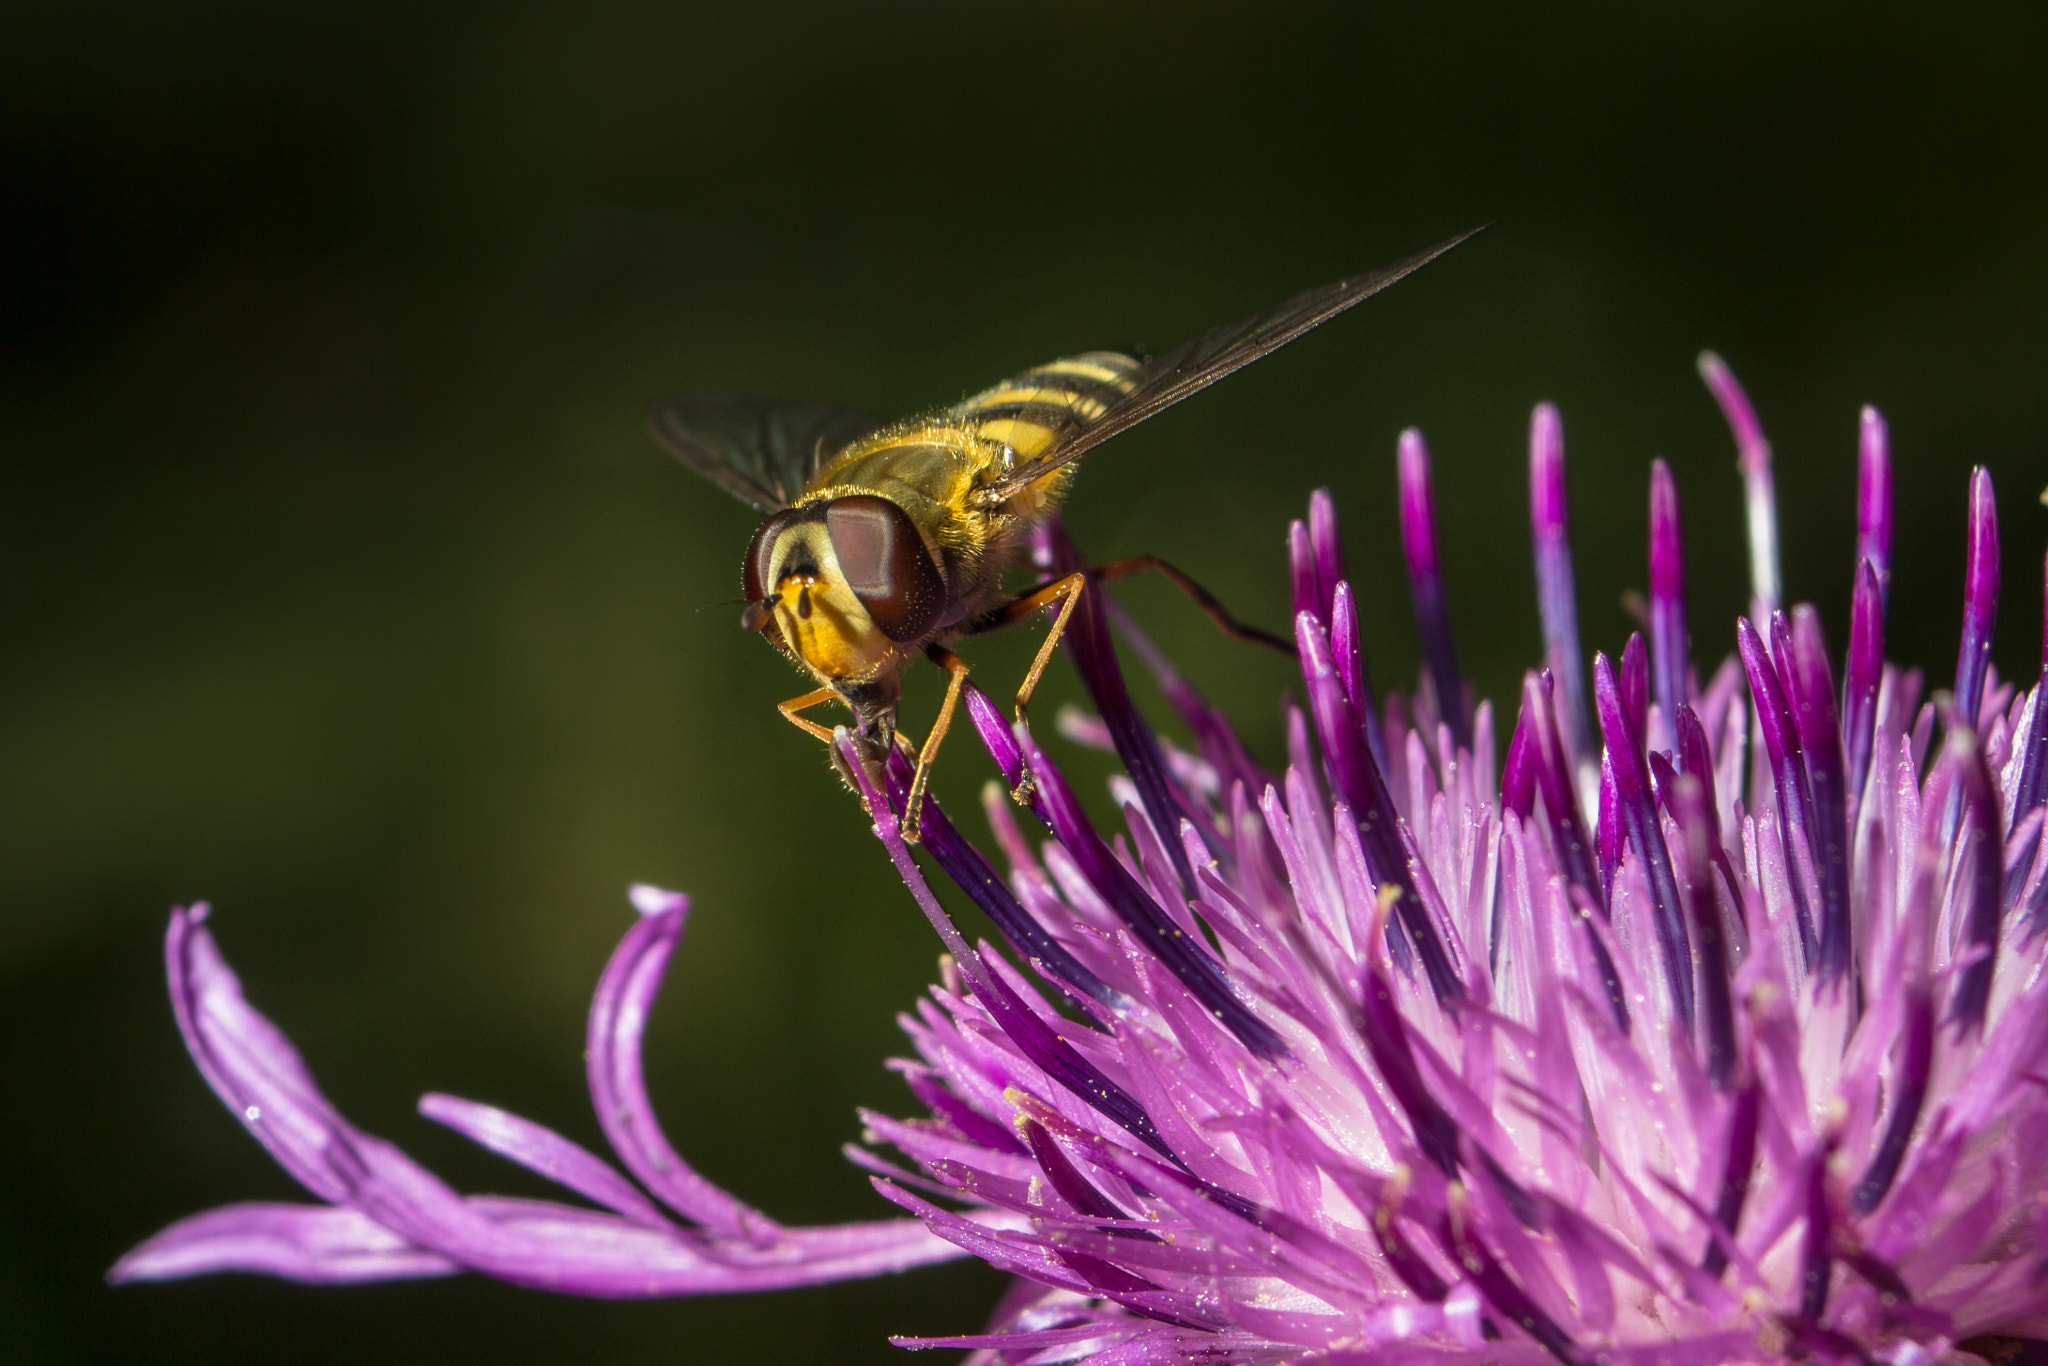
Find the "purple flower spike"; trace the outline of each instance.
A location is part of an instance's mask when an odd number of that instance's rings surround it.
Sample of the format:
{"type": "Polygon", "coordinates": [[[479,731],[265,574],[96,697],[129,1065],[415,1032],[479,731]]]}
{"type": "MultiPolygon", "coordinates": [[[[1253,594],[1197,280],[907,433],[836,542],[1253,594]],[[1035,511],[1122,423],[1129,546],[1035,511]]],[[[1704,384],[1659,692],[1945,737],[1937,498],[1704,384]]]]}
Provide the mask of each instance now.
{"type": "Polygon", "coordinates": [[[1308,521],[1309,538],[1314,560],[1319,593],[1319,614],[1327,621],[1331,620],[1332,601],[1338,585],[1344,578],[1344,565],[1337,517],[1333,497],[1328,489],[1317,489],[1311,496],[1308,521]]]}
{"type": "Polygon", "coordinates": [[[1751,559],[1753,618],[1763,621],[1782,604],[1778,535],[1771,451],[1749,399],[1731,370],[1714,351],[1701,351],[1697,361],[1698,371],[1718,404],[1734,436],[1738,451],[1738,464],[1744,480],[1747,527],[1751,559]]]}
{"type": "MultiPolygon", "coordinates": [[[[2043,698],[1978,701],[1981,730],[1951,708],[1933,760],[1918,674],[1884,666],[1881,566],[1863,546],[1839,703],[1818,615],[1807,606],[1736,622],[1739,656],[1695,696],[1660,628],[1593,668],[1602,778],[1593,830],[1560,682],[1532,669],[1499,773],[1491,703],[1473,710],[1470,747],[1452,745],[1431,693],[1369,696],[1358,611],[1325,497],[1291,535],[1303,707],[1289,708],[1284,774],[1260,770],[1226,721],[1100,592],[1067,641],[1102,715],[1066,729],[1126,755],[1115,834],[1090,824],[1054,758],[973,687],[967,711],[1006,776],[1033,775],[1043,835],[990,783],[982,801],[1004,858],[991,860],[931,800],[917,850],[900,829],[910,761],[862,762],[845,731],[836,741],[886,857],[945,950],[940,982],[902,1018],[911,1119],[861,1112],[869,1143],[848,1153],[907,1219],[820,1228],[784,1227],[694,1173],[663,1136],[640,1073],[641,1030],[684,924],[685,900],[651,888],[599,983],[588,1044],[589,1079],[611,1155],[488,1105],[430,1094],[420,1111],[573,1193],[567,1204],[465,1197],[338,1115],[277,1029],[248,1008],[195,914],[174,916],[167,954],[174,1009],[203,1075],[315,1201],[231,1206],[174,1225],[120,1262],[117,1281],[240,1269],[322,1283],[482,1273],[521,1285],[609,1297],[748,1290],[873,1274],[966,1253],[1018,1278],[980,1334],[894,1342],[974,1350],[981,1366],[1747,1366],[1767,1362],[1954,1366],[2048,1332],[2048,901],[2043,698]],[[1197,744],[1187,753],[1156,737],[1123,684],[1108,622],[1143,659],[1197,744]],[[993,942],[969,942],[926,879],[934,867],[990,918],[993,942]],[[1751,742],[1745,676],[1776,799],[1741,792],[1751,742]],[[1645,750],[1647,716],[1668,722],[1669,752],[1645,750]]],[[[1532,447],[1538,557],[1564,546],[1556,414],[1540,410],[1532,447]]],[[[1750,470],[1763,441],[1732,379],[1715,374],[1750,470]]],[[[1037,568],[1079,562],[1049,524],[1037,568]]]]}
{"type": "Polygon", "coordinates": [[[1575,582],[1569,536],[1562,423],[1555,406],[1542,402],[1533,410],[1530,427],[1530,501],[1539,608],[1545,643],[1545,660],[1558,690],[1559,720],[1570,763],[1574,769],[1590,751],[1584,667],[1577,620],[1575,582]]]}
{"type": "Polygon", "coordinates": [[[1625,711],[1615,673],[1604,653],[1596,653],[1594,668],[1595,703],[1613,775],[1617,811],[1629,843],[1643,863],[1649,881],[1651,908],[1674,1019],[1687,1035],[1693,1032],[1695,1016],[1693,957],[1671,860],[1652,802],[1650,775],[1640,742],[1625,711]]]}
{"type": "Polygon", "coordinates": [[[1018,790],[1026,777],[1022,752],[1012,732],[1010,718],[987,692],[969,680],[961,689],[966,712],[975,730],[1013,792],[1018,790]]]}
{"type": "Polygon", "coordinates": [[[1056,767],[1026,735],[1027,761],[1040,789],[1042,804],[1055,833],[1097,894],[1184,986],[1247,1047],[1268,1059],[1285,1053],[1285,1046],[1273,1029],[1255,1016],[1235,994],[1227,974],[1201,944],[1114,855],[1093,828],[1056,767]]]}
{"type": "Polygon", "coordinates": [[[1882,1138],[1853,1191],[1850,1205],[1855,1214],[1865,1217],[1879,1207],[1897,1177],[1925,1103],[1933,1061],[1935,1034],[1933,999],[1929,983],[1921,976],[1904,984],[1902,1042],[1890,1090],[1895,1097],[1882,1138]]]}
{"type": "Polygon", "coordinates": [[[1583,894],[1587,904],[1606,918],[1608,914],[1604,891],[1595,864],[1595,855],[1581,819],[1557,719],[1554,690],[1548,676],[1524,675],[1523,707],[1529,733],[1531,767],[1543,799],[1552,834],[1552,843],[1568,882],[1583,894]]]}
{"type": "Polygon", "coordinates": [[[1947,1020],[1963,1033],[1983,1030],[1998,953],[2001,912],[2001,870],[2004,856],[1999,807],[1982,748],[1973,732],[1958,726],[1950,731],[1942,760],[1955,770],[1962,817],[1953,849],[1961,871],[1954,879],[1960,900],[1956,917],[1962,930],[1963,961],[1950,1002],[1947,1020]]]}
{"type": "MultiPolygon", "coordinates": [[[[1036,964],[1041,972],[1113,1010],[1124,1005],[1122,996],[1090,970],[1033,918],[979,851],[958,833],[936,798],[927,794],[921,815],[922,843],[941,868],[977,905],[1015,951],[1036,964]]],[[[912,762],[899,750],[891,753],[887,774],[892,804],[899,809],[904,804],[914,775],[912,762]]],[[[1004,736],[1022,760],[1013,735],[1005,728],[1004,736]]]]}
{"type": "Polygon", "coordinates": [[[1292,606],[1296,613],[1305,611],[1322,618],[1327,612],[1327,601],[1318,572],[1317,559],[1306,523],[1300,519],[1290,523],[1288,531],[1288,554],[1292,606]]]}
{"type": "MultiPolygon", "coordinates": [[[[1681,706],[1677,715],[1677,750],[1681,772],[1698,780],[1705,811],[1717,814],[1719,807],[1716,791],[1712,747],[1702,723],[1691,706],[1681,706]]],[[[1721,840],[1717,818],[1706,825],[1706,836],[1709,858],[1722,873],[1730,889],[1741,887],[1741,879],[1721,840]]],[[[1744,909],[1738,900],[1729,908],[1738,925],[1746,919],[1744,909]]]]}
{"type": "Polygon", "coordinates": [[[1596,850],[1600,869],[1602,890],[1600,900],[1605,905],[1611,898],[1614,879],[1619,870],[1625,846],[1624,828],[1619,810],[1611,755],[1603,753],[1600,773],[1596,822],[1596,850]]]}
{"type": "MultiPolygon", "coordinates": [[[[1157,736],[1138,712],[1127,688],[1110,637],[1107,614],[1103,605],[1107,589],[1092,581],[1073,613],[1064,643],[1109,733],[1114,746],[1156,828],[1168,836],[1165,849],[1186,895],[1194,890],[1193,866],[1178,839],[1172,838],[1182,814],[1157,736]]],[[[1054,574],[1063,575],[1076,571],[1082,565],[1056,514],[1037,529],[1054,574]]]]}
{"type": "Polygon", "coordinates": [[[1399,434],[1398,451],[1400,521],[1415,615],[1439,715],[1450,728],[1455,745],[1469,749],[1472,742],[1471,721],[1439,570],[1434,524],[1432,485],[1428,452],[1420,431],[1410,427],[1399,434]]]}
{"type": "Polygon", "coordinates": [[[1632,633],[1624,647],[1617,674],[1619,694],[1639,756],[1646,755],[1651,685],[1648,652],[1644,639],[1639,632],[1632,633]]]}
{"type": "Polygon", "coordinates": [[[1866,558],[1859,563],[1852,597],[1850,637],[1844,690],[1843,729],[1847,744],[1848,799],[1852,805],[1861,803],[1870,769],[1880,689],[1882,682],[1885,620],[1883,582],[1874,564],[1866,558]]]}
{"type": "Polygon", "coordinates": [[[1668,464],[1660,458],[1652,463],[1650,490],[1650,534],[1649,577],[1650,642],[1655,693],[1661,728],[1647,737],[1652,750],[1670,750],[1673,746],[1673,728],[1677,707],[1691,700],[1689,643],[1686,628],[1683,554],[1677,488],[1668,464]]]}
{"type": "Polygon", "coordinates": [[[1363,742],[1363,732],[1341,687],[1328,642],[1314,618],[1303,613],[1296,618],[1297,638],[1311,709],[1332,775],[1357,824],[1367,869],[1376,885],[1394,887],[1397,894],[1396,909],[1404,939],[1413,941],[1438,1002],[1452,1005],[1463,997],[1464,987],[1410,873],[1398,830],[1399,821],[1384,779],[1363,742]]]}
{"type": "MultiPolygon", "coordinates": [[[[1549,676],[1525,674],[1522,721],[1516,738],[1526,738],[1526,762],[1541,796],[1549,823],[1551,847],[1583,912],[1589,907],[1605,922],[1612,920],[1606,897],[1606,881],[1595,868],[1595,852],[1586,836],[1556,720],[1553,689],[1549,676]]],[[[1625,1036],[1630,1032],[1631,1018],[1624,989],[1605,943],[1588,923],[1585,928],[1600,983],[1606,996],[1616,1029],[1625,1036]]]]}
{"type": "MultiPolygon", "coordinates": [[[[1807,785],[1807,771],[1799,733],[1782,681],[1768,651],[1747,619],[1737,622],[1738,649],[1743,660],[1773,776],[1781,837],[1789,851],[1795,837],[1810,842],[1811,798],[1807,785]]],[[[1795,874],[1789,878],[1790,893],[1796,908],[1799,943],[1809,965],[1818,952],[1819,944],[1803,883],[1795,874]]]]}
{"type": "Polygon", "coordinates": [[[1332,652],[1340,681],[1363,725],[1373,760],[1383,774],[1387,767],[1384,731],[1374,704],[1374,696],[1366,674],[1355,604],[1348,581],[1339,581],[1332,598],[1330,627],[1332,652]]]}
{"type": "Polygon", "coordinates": [[[1961,724],[1975,728],[1979,721],[1995,626],[1999,580],[1999,548],[1995,497],[1989,470],[1981,466],[1972,471],[1971,481],[1963,630],[1955,683],[1956,706],[1961,724]]]}
{"type": "Polygon", "coordinates": [[[1801,743],[1812,804],[1808,836],[1821,896],[1818,971],[1823,982],[1840,982],[1849,969],[1851,959],[1848,854],[1847,792],[1840,724],[1836,716],[1834,688],[1817,611],[1803,603],[1793,609],[1790,683],[1793,712],[1801,743]]]}
{"type": "Polygon", "coordinates": [[[1676,776],[1670,788],[1670,808],[1684,838],[1687,853],[1686,902],[1690,911],[1692,944],[1698,955],[1700,996],[1700,1045],[1708,1079],[1714,1089],[1726,1091],[1733,1081],[1736,1046],[1728,955],[1722,931],[1722,915],[1715,886],[1713,851],[1718,839],[1714,832],[1715,818],[1702,782],[1690,773],[1676,776]]]}
{"type": "Polygon", "coordinates": [[[1891,554],[1893,525],[1892,482],[1888,425],[1875,407],[1864,406],[1860,418],[1857,558],[1872,564],[1877,574],[1881,606],[1888,603],[1891,574],[1891,554]]]}

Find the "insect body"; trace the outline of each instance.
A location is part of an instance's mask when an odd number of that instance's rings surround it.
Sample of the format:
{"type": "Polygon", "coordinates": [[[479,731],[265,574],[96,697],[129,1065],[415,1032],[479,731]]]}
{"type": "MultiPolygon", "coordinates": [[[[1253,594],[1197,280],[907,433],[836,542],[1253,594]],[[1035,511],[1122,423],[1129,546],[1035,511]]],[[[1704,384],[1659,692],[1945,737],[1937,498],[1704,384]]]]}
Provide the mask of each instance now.
{"type": "Polygon", "coordinates": [[[1401,278],[1472,234],[1468,232],[1384,269],[1315,288],[1238,324],[1217,328],[1154,361],[1096,351],[1042,365],[948,409],[886,426],[837,407],[728,398],[678,398],[655,406],[648,421],[653,437],[688,466],[768,515],[745,554],[743,629],[763,633],[818,682],[816,690],[779,705],[788,720],[829,743],[832,733],[800,713],[834,698],[850,707],[863,753],[879,763],[894,743],[901,670],[920,656],[946,670],[949,689],[920,751],[903,824],[912,840],[929,771],[970,668],[947,645],[1057,606],[1058,614],[1016,697],[1019,719],[1087,582],[1156,568],[1189,593],[1230,633],[1289,648],[1285,642],[1240,625],[1184,573],[1147,555],[1010,593],[1003,584],[1033,523],[1063,495],[1078,455],[1283,344],[1401,278]]]}

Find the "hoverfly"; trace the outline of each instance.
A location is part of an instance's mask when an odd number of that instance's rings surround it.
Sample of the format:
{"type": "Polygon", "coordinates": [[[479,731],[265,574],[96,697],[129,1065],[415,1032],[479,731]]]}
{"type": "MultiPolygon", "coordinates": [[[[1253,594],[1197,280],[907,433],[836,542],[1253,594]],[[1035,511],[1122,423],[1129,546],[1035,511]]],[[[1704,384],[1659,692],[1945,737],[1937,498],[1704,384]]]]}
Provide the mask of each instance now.
{"type": "Polygon", "coordinates": [[[863,415],[827,404],[791,404],[732,397],[682,397],[656,404],[647,420],[652,437],[683,463],[767,516],[743,559],[744,630],[763,634],[820,685],[778,706],[785,719],[830,745],[834,733],[801,713],[836,698],[852,711],[859,750],[871,762],[883,762],[895,743],[901,671],[920,656],[946,671],[949,683],[936,720],[919,749],[902,825],[906,839],[916,842],[920,802],[970,668],[948,645],[1057,606],[1057,615],[1015,698],[1019,721],[1087,583],[1155,569],[1197,600],[1226,632],[1293,652],[1290,643],[1238,623],[1185,573],[1151,555],[1124,560],[1009,593],[1003,588],[1032,524],[1062,498],[1081,454],[1299,336],[1412,272],[1473,234],[1466,232],[1385,268],[1316,287],[1238,323],[1213,329],[1156,360],[1090,351],[1028,370],[954,406],[885,426],[863,415]]]}

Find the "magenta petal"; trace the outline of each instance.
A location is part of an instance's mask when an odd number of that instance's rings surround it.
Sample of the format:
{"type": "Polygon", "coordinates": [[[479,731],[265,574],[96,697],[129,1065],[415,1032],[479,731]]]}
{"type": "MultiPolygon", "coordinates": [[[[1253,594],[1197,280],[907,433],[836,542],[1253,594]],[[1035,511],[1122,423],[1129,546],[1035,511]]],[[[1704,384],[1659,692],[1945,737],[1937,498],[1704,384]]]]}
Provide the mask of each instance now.
{"type": "Polygon", "coordinates": [[[1612,666],[1604,654],[1595,654],[1595,706],[1613,774],[1618,820],[1649,876],[1655,927],[1674,1017],[1685,1034],[1693,1032],[1695,1013],[1693,957],[1670,855],[1652,802],[1650,777],[1639,736],[1633,731],[1612,666]]]}
{"type": "Polygon", "coordinates": [[[1782,605],[1778,535],[1771,451],[1746,393],[1724,361],[1712,351],[1703,351],[1698,358],[1698,370],[1731,428],[1738,450],[1738,461],[1744,480],[1754,611],[1759,622],[1782,605]]]}
{"type": "Polygon", "coordinates": [[[1434,522],[1432,483],[1428,452],[1420,431],[1411,427],[1400,434],[1397,453],[1401,533],[1407,561],[1414,610],[1440,718],[1449,726],[1456,746],[1469,749],[1472,743],[1471,715],[1459,666],[1439,567],[1434,522]]]}
{"type": "Polygon", "coordinates": [[[589,1151],[544,1127],[500,1109],[451,1096],[431,1093],[420,1098],[419,1113],[631,1220],[658,1230],[671,1231],[675,1227],[650,1200],[608,1164],[589,1151]]]}
{"type": "Polygon", "coordinates": [[[1650,642],[1655,696],[1661,715],[1662,733],[1648,738],[1651,749],[1668,749],[1677,707],[1691,701],[1689,641],[1686,627],[1684,566],[1678,495],[1675,480],[1666,461],[1653,461],[1650,488],[1650,642]]]}
{"type": "Polygon", "coordinates": [[[630,894],[642,917],[619,943],[602,974],[590,1012],[587,1036],[587,1078],[600,1126],[625,1165],[653,1193],[683,1216],[724,1234],[765,1242],[775,1236],[776,1224],[697,1174],[670,1145],[654,1114],[642,1080],[640,1044],[648,1010],[658,992],[670,956],[682,932],[689,905],[687,896],[637,884],[630,894]]]}
{"type": "Polygon", "coordinates": [[[1565,457],[1561,419],[1554,405],[1542,402],[1532,413],[1530,428],[1530,503],[1539,610],[1545,642],[1545,662],[1559,690],[1559,721],[1569,766],[1574,768],[1589,749],[1585,673],[1576,608],[1575,581],[1569,534],[1565,480],[1565,457]]]}
{"type": "MultiPolygon", "coordinates": [[[[675,1228],[597,1158],[538,1125],[450,1098],[429,1098],[428,1110],[482,1141],[634,1216],[630,1218],[547,1202],[462,1198],[394,1146],[351,1125],[326,1101],[283,1033],[247,1004],[196,910],[173,914],[166,950],[174,1008],[193,1055],[214,1088],[287,1170],[338,1207],[236,1206],[175,1225],[130,1254],[110,1273],[118,1280],[167,1278],[230,1269],[261,1271],[307,1280],[369,1280],[475,1270],[518,1284],[591,1296],[638,1297],[765,1289],[876,1274],[958,1255],[949,1245],[910,1219],[786,1231],[763,1221],[742,1240],[675,1228]]],[[[637,1088],[638,1021],[681,924],[682,907],[648,890],[639,899],[655,913],[635,926],[613,964],[627,979],[599,1002],[633,1018],[614,1033],[631,1048],[610,1061],[637,1088]]]]}
{"type": "Polygon", "coordinates": [[[176,1279],[228,1271],[253,1272],[311,1284],[338,1284],[440,1276],[458,1273],[465,1268],[440,1254],[420,1248],[356,1210],[338,1206],[253,1202],[214,1209],[172,1224],[125,1255],[107,1274],[111,1283],[176,1279]]]}
{"type": "Polygon", "coordinates": [[[1893,525],[1892,484],[1888,426],[1876,408],[1865,405],[1860,415],[1857,561],[1870,563],[1877,574],[1881,613],[1888,596],[1891,577],[1891,556],[1893,525]]]}
{"type": "Polygon", "coordinates": [[[1968,553],[1965,571],[1964,621],[1955,686],[1956,707],[1963,723],[1975,728],[1979,724],[1996,618],[1999,584],[1999,544],[1995,496],[1989,470],[1980,466],[1973,471],[1969,488],[1968,553]]]}

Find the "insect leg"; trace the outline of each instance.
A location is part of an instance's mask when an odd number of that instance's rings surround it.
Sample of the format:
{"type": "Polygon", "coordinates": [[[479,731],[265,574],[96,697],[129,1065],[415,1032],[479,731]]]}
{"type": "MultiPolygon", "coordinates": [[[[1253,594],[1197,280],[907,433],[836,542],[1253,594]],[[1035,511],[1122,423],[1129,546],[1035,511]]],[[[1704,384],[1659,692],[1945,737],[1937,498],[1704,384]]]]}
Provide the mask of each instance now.
{"type": "MultiPolygon", "coordinates": [[[[1016,717],[1020,723],[1025,721],[1031,697],[1070,621],[1088,581],[1087,573],[1077,572],[1025,593],[979,618],[970,627],[970,633],[980,634],[1015,622],[1059,602],[1059,611],[1016,695],[1016,717]]],[[[1021,804],[1028,803],[1034,787],[1028,768],[1010,795],[1021,804]]]]}
{"type": "Polygon", "coordinates": [[[969,672],[969,666],[963,659],[942,647],[934,645],[926,649],[927,658],[948,672],[948,686],[940,711],[917,756],[914,776],[907,796],[901,830],[906,843],[916,844],[920,842],[921,827],[920,816],[931,770],[941,743],[949,730],[960,694],[969,672]]]}
{"type": "Polygon", "coordinates": [[[1019,722],[1025,721],[1031,697],[1073,615],[1089,577],[1087,573],[1076,572],[1026,593],[996,609],[975,623],[977,633],[1018,621],[1057,602],[1061,608],[1016,694],[1016,714],[1019,722]]]}
{"type": "Polygon", "coordinates": [[[838,697],[838,693],[830,687],[822,687],[809,693],[777,704],[777,709],[784,718],[800,729],[829,745],[834,741],[834,734],[832,730],[802,718],[798,713],[838,697]]]}
{"type": "Polygon", "coordinates": [[[1219,629],[1233,638],[1264,646],[1294,659],[1297,651],[1291,642],[1261,629],[1238,621],[1216,597],[1176,566],[1154,555],[1141,555],[1097,566],[1089,572],[1106,582],[1151,570],[1157,571],[1198,604],[1219,629]]]}

